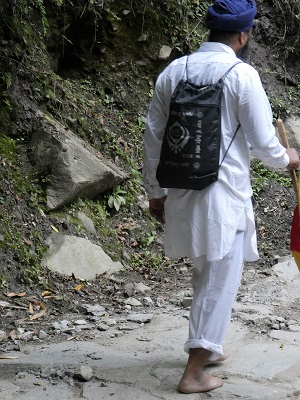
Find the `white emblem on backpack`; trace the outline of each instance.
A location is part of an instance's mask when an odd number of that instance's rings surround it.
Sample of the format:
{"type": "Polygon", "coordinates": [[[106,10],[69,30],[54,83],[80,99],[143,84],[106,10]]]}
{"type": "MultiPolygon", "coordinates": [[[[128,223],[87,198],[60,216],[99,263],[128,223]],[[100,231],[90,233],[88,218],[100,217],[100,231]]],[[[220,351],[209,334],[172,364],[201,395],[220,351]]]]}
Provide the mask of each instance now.
{"type": "Polygon", "coordinates": [[[170,128],[167,134],[167,138],[168,144],[172,152],[177,153],[181,152],[183,148],[188,141],[190,136],[188,130],[182,126],[177,122],[175,122],[170,128]]]}

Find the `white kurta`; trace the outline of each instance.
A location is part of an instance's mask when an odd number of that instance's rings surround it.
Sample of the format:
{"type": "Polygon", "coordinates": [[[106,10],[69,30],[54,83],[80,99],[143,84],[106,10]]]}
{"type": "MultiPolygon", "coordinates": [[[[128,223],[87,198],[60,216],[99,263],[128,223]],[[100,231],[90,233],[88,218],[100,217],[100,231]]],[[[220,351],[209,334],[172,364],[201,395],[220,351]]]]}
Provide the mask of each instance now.
{"type": "MultiPolygon", "coordinates": [[[[205,254],[210,262],[221,259],[230,251],[237,229],[246,231],[245,259],[252,262],[258,258],[253,210],[251,201],[252,191],[250,180],[250,150],[268,166],[276,168],[285,168],[289,162],[285,149],[278,141],[272,121],[272,111],[258,74],[253,67],[245,63],[239,64],[233,68],[225,79],[222,104],[222,133],[220,159],[221,160],[239,124],[240,128],[220,168],[218,181],[201,191],[160,188],[155,176],[163,137],[168,117],[171,96],[179,81],[185,74],[186,56],[172,62],[160,75],[156,83],[155,93],[149,108],[144,139],[144,183],[150,198],[158,198],[168,194],[165,206],[165,254],[171,258],[189,257],[194,258],[205,254]]],[[[199,50],[188,57],[188,78],[197,85],[217,82],[231,65],[238,61],[234,52],[230,47],[220,43],[205,42],[199,50]]]]}

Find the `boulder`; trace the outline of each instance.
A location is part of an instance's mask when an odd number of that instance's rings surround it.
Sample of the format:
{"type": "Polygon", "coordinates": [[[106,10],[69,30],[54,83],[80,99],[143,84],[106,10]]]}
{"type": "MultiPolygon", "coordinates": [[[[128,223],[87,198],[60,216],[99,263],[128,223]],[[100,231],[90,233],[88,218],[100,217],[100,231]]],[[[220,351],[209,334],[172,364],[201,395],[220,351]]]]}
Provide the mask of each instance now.
{"type": "Polygon", "coordinates": [[[31,160],[35,165],[39,172],[50,171],[49,184],[47,190],[47,206],[50,211],[72,202],[75,198],[86,198],[91,199],[99,194],[113,188],[126,178],[126,174],[110,161],[106,159],[98,152],[87,143],[68,130],[55,120],[51,118],[39,111],[37,114],[37,127],[32,135],[31,146],[31,160]]]}
{"type": "Polygon", "coordinates": [[[92,243],[88,240],[83,238],[53,233],[48,238],[46,243],[49,247],[42,261],[42,265],[48,268],[49,270],[70,276],[74,275],[77,277],[87,280],[91,280],[95,279],[97,275],[108,274],[121,270],[124,266],[119,262],[115,262],[105,253],[101,247],[92,243]]]}

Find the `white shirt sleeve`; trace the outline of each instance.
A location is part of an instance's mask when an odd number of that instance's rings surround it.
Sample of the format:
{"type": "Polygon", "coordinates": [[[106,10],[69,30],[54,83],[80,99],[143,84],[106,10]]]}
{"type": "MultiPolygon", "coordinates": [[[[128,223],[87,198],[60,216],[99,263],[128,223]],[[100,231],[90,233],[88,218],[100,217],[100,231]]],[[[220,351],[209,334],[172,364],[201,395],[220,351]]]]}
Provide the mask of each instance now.
{"type": "Polygon", "coordinates": [[[254,155],[260,159],[264,163],[270,167],[275,168],[285,168],[289,162],[289,158],[284,147],[280,143],[275,134],[275,128],[272,122],[273,119],[271,107],[261,83],[258,73],[252,69],[251,74],[245,74],[243,78],[239,83],[240,88],[239,93],[242,93],[239,103],[239,119],[247,137],[247,139],[251,146],[254,155]]]}

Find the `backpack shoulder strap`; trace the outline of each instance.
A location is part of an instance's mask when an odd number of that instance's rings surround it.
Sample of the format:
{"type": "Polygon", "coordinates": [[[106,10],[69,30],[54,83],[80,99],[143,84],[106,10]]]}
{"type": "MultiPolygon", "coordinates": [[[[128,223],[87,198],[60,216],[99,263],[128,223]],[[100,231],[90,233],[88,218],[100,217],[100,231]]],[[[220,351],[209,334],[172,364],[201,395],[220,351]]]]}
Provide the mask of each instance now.
{"type": "MultiPolygon", "coordinates": [[[[226,150],[221,162],[219,165],[219,167],[221,166],[229,150],[236,135],[241,125],[240,123],[239,123],[237,128],[231,140],[229,145],[226,150]]],[[[243,61],[239,61],[235,63],[225,72],[225,74],[223,76],[219,81],[221,83],[222,83],[232,69],[238,64],[243,63],[243,61]]]]}
{"type": "Polygon", "coordinates": [[[183,74],[186,78],[185,82],[186,81],[187,83],[188,79],[188,60],[189,56],[187,54],[186,59],[184,72],[183,74]]]}
{"type": "Polygon", "coordinates": [[[231,70],[237,65],[241,63],[243,63],[243,61],[238,61],[232,65],[225,73],[222,77],[223,78],[220,78],[219,82],[223,82],[231,70]]]}
{"type": "Polygon", "coordinates": [[[219,165],[219,167],[221,166],[230,148],[237,133],[241,125],[240,123],[239,123],[237,128],[231,140],[229,145],[226,150],[221,162],[219,165]]]}

